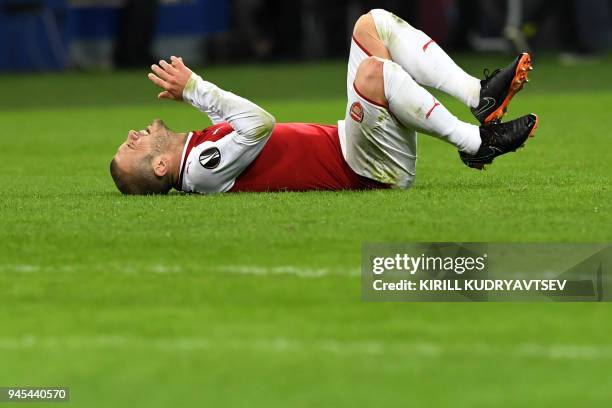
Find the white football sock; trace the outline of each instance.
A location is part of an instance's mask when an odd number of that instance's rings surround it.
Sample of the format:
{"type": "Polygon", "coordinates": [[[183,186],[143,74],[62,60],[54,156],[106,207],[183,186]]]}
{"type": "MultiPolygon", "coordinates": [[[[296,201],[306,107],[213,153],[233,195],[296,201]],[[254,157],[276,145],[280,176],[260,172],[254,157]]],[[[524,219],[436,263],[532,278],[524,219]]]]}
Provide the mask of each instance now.
{"type": "Polygon", "coordinates": [[[374,19],[379,36],[389,51],[391,59],[403,67],[417,83],[440,90],[453,96],[461,101],[469,107],[477,107],[480,100],[480,80],[468,74],[459,67],[431,38],[421,31],[416,29],[400,18],[385,10],[375,9],[370,12],[374,19]]]}
{"type": "Polygon", "coordinates": [[[417,84],[414,79],[395,62],[387,60],[380,60],[384,62],[384,80],[385,96],[388,102],[390,112],[406,127],[412,128],[437,137],[455,146],[461,151],[471,154],[475,154],[481,146],[480,130],[478,126],[462,122],[457,117],[453,115],[424,88],[417,84]]]}

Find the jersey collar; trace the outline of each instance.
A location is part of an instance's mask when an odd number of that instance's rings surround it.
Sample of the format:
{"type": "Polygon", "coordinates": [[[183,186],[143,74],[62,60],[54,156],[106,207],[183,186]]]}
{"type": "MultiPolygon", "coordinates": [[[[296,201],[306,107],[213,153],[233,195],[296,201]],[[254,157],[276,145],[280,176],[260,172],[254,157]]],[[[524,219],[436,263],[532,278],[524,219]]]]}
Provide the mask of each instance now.
{"type": "Polygon", "coordinates": [[[183,183],[183,176],[185,169],[185,163],[188,156],[188,147],[190,146],[190,142],[194,132],[189,132],[184,145],[181,157],[179,175],[177,183],[174,187],[177,190],[182,191],[183,183]]]}

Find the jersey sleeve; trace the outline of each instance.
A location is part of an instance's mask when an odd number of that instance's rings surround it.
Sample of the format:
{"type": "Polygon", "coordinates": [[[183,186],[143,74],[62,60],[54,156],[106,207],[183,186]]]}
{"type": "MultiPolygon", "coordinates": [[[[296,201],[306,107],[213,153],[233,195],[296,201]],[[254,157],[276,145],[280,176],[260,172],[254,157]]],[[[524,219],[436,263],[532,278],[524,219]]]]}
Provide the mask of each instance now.
{"type": "Polygon", "coordinates": [[[225,91],[211,83],[205,81],[193,73],[183,93],[183,98],[199,110],[228,123],[233,131],[215,141],[205,141],[192,149],[186,160],[183,178],[182,191],[200,193],[212,193],[225,192],[231,189],[237,177],[252,163],[262,150],[272,133],[275,123],[274,117],[253,103],[230,92],[225,91]]]}
{"type": "Polygon", "coordinates": [[[193,72],[183,92],[183,98],[197,109],[209,115],[213,123],[228,122],[236,132],[234,137],[237,143],[251,145],[260,143],[270,135],[275,123],[274,117],[255,104],[230,92],[221,89],[212,83],[205,81],[193,72]]]}

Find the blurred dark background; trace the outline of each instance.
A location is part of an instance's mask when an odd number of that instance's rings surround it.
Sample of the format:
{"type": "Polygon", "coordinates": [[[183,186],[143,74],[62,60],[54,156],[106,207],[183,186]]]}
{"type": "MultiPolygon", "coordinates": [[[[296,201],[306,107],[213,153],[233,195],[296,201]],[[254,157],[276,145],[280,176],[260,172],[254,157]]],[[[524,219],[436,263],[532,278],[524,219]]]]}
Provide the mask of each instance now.
{"type": "Polygon", "coordinates": [[[404,1],[241,0],[0,0],[0,71],[38,71],[76,69],[144,68],[152,62],[168,55],[181,55],[192,64],[207,64],[245,62],[290,61],[344,58],[347,54],[350,35],[354,21],[362,14],[373,8],[386,8],[424,31],[449,50],[500,52],[512,52],[531,49],[558,52],[561,60],[568,63],[597,58],[608,53],[612,47],[612,0],[426,0],[404,1]]]}

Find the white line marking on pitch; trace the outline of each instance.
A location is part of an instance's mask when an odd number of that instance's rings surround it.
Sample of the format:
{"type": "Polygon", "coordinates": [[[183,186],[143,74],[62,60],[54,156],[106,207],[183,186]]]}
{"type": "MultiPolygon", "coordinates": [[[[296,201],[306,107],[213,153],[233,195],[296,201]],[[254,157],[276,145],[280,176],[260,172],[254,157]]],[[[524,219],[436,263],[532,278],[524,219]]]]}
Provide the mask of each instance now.
{"type": "Polygon", "coordinates": [[[0,350],[43,349],[95,349],[116,348],[120,349],[149,348],[170,352],[181,351],[214,350],[225,350],[235,352],[248,351],[284,353],[303,352],[319,352],[340,355],[401,355],[431,358],[438,358],[451,355],[470,356],[511,356],[523,358],[537,358],[551,360],[593,360],[612,359],[612,345],[588,345],[520,343],[516,345],[498,346],[481,343],[444,345],[431,342],[387,342],[378,340],[364,341],[329,339],[301,340],[282,338],[234,339],[215,339],[195,337],[160,338],[150,338],[123,336],[119,335],[80,337],[39,337],[31,335],[15,338],[0,338],[0,350]]]}
{"type": "MultiPolygon", "coordinates": [[[[197,272],[197,267],[185,267],[181,265],[153,264],[94,264],[64,265],[60,266],[50,265],[21,264],[5,265],[0,265],[0,273],[72,273],[80,271],[103,272],[117,272],[128,275],[132,275],[152,273],[157,274],[177,274],[186,272],[187,270],[197,272]]],[[[302,278],[320,278],[331,275],[355,277],[360,276],[360,268],[316,268],[287,265],[275,266],[245,265],[220,265],[202,267],[202,272],[211,271],[216,272],[260,276],[287,275],[302,278]]]]}
{"type": "Polygon", "coordinates": [[[303,268],[292,266],[264,267],[260,266],[231,265],[225,266],[213,267],[213,269],[218,271],[249,275],[265,276],[266,275],[292,275],[303,278],[317,278],[329,275],[329,269],[317,269],[303,268]]]}

